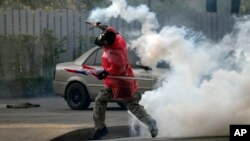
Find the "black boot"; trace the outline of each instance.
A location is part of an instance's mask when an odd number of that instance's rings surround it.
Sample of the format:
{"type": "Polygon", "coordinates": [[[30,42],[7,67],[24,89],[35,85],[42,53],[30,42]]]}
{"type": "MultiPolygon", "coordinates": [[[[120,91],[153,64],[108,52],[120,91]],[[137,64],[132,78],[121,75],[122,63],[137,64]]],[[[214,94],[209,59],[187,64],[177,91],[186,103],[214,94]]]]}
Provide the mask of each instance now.
{"type": "Polygon", "coordinates": [[[158,135],[158,130],[157,125],[155,120],[152,120],[150,121],[149,130],[153,139],[155,137],[158,135]]]}
{"type": "Polygon", "coordinates": [[[90,137],[89,136],[89,140],[98,140],[102,137],[107,135],[108,133],[108,131],[106,127],[104,127],[104,128],[96,130],[95,129],[95,133],[90,137]]]}

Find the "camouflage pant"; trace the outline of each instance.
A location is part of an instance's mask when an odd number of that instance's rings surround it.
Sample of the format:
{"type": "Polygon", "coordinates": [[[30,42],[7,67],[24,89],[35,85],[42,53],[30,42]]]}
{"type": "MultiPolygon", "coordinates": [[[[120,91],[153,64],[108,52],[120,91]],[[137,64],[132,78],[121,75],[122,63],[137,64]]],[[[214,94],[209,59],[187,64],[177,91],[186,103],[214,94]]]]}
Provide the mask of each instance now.
{"type": "MultiPolygon", "coordinates": [[[[105,117],[107,102],[111,100],[112,100],[111,93],[112,95],[112,91],[111,89],[103,88],[105,89],[101,90],[95,100],[95,104],[93,113],[93,117],[96,129],[100,129],[106,126],[105,123],[105,117]]],[[[147,113],[143,106],[140,105],[139,102],[141,98],[141,93],[137,92],[132,99],[126,100],[122,100],[118,102],[122,102],[127,108],[129,110],[141,121],[148,126],[150,125],[150,121],[152,121],[152,117],[147,113]]]]}

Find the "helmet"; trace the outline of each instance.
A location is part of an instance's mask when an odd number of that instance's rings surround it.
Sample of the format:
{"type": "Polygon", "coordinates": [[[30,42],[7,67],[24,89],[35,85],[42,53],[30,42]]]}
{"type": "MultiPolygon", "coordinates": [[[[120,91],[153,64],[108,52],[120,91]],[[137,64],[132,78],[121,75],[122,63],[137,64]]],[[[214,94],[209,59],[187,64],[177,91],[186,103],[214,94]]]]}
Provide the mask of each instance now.
{"type": "Polygon", "coordinates": [[[110,27],[107,27],[103,33],[102,33],[96,38],[95,43],[97,45],[101,47],[105,45],[112,45],[115,41],[116,37],[116,33],[114,28],[110,27]]]}
{"type": "Polygon", "coordinates": [[[104,34],[106,42],[107,40],[107,45],[112,45],[114,42],[116,38],[116,33],[112,31],[106,31],[104,34]]]}

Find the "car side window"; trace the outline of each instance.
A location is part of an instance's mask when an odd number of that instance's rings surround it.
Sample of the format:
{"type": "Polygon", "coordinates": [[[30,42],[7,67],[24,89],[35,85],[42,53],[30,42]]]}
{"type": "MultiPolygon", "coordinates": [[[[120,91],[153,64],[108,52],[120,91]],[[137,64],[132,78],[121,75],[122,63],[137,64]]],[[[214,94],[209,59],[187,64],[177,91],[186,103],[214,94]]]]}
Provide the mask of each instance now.
{"type": "MultiPolygon", "coordinates": [[[[88,58],[84,64],[89,65],[93,65],[98,66],[102,65],[102,59],[103,49],[99,48],[101,49],[98,49],[88,57],[88,58]]],[[[137,63],[140,59],[139,58],[133,50],[128,50],[128,57],[130,65],[134,68],[139,67],[136,65],[136,61],[137,63]]]]}
{"type": "Polygon", "coordinates": [[[102,59],[103,49],[98,49],[96,58],[95,63],[96,66],[102,65],[102,59]]]}
{"type": "Polygon", "coordinates": [[[161,60],[158,62],[156,67],[159,68],[165,69],[170,68],[170,66],[169,62],[163,61],[165,60],[161,60]]]}
{"type": "Polygon", "coordinates": [[[93,52],[95,53],[92,53],[84,63],[84,64],[89,65],[94,65],[95,63],[95,62],[97,51],[93,52]]]}

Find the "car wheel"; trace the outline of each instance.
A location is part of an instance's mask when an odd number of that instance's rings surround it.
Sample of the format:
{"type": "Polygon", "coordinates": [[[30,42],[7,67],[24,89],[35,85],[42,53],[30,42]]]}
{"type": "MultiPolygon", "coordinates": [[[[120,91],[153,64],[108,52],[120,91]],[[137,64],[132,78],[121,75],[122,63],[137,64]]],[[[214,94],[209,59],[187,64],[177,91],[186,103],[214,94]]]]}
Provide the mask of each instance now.
{"type": "Polygon", "coordinates": [[[71,109],[77,110],[86,109],[88,108],[91,102],[90,99],[89,95],[86,89],[82,84],[78,83],[73,83],[71,84],[70,84],[66,92],[66,99],[67,103],[71,109]]]}
{"type": "Polygon", "coordinates": [[[123,110],[127,110],[126,106],[121,102],[117,102],[117,103],[121,108],[123,110]]]}

